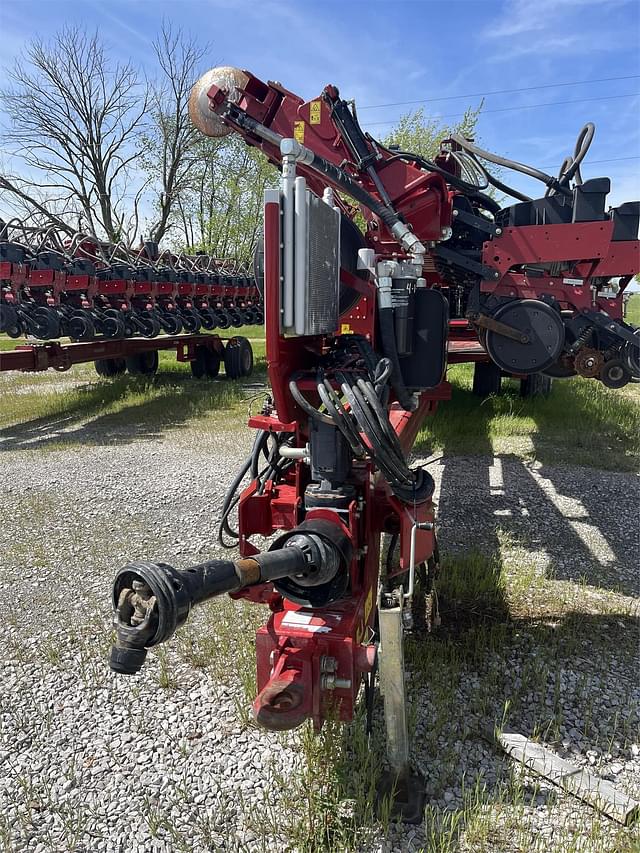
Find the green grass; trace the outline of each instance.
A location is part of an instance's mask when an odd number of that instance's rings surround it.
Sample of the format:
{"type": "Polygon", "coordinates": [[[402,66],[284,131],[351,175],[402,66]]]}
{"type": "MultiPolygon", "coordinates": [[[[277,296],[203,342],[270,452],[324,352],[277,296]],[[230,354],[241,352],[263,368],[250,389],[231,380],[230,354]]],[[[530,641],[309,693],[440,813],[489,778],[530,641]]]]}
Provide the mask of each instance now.
{"type": "Polygon", "coordinates": [[[472,393],[472,365],[458,365],[450,369],[448,377],[453,387],[452,400],[440,404],[435,415],[426,421],[415,445],[416,452],[431,452],[449,455],[492,455],[496,452],[515,451],[544,462],[576,464],[614,470],[637,471],[640,457],[640,386],[632,384],[619,391],[609,390],[596,381],[577,378],[555,381],[549,398],[522,399],[519,395],[518,382],[503,380],[502,394],[481,400],[472,393]]]}
{"type": "Polygon", "coordinates": [[[631,294],[628,302],[625,316],[625,320],[629,323],[636,326],[640,326],[640,293],[631,294]]]}
{"type": "MultiPolygon", "coordinates": [[[[67,373],[55,372],[1,374],[0,438],[8,448],[33,446],[53,448],[68,444],[107,443],[111,440],[138,439],[157,435],[169,429],[192,426],[202,432],[219,430],[230,422],[234,424],[246,416],[247,393],[243,386],[264,382],[266,369],[264,337],[260,337],[262,326],[240,329],[252,342],[255,363],[253,376],[235,383],[225,380],[223,371],[219,380],[193,379],[189,364],[177,362],[174,352],[161,352],[158,374],[152,378],[125,375],[112,379],[97,377],[92,363],[76,365],[67,373]]],[[[19,342],[0,339],[3,349],[11,349],[19,342]]]]}
{"type": "MultiPolygon", "coordinates": [[[[624,660],[633,668],[637,616],[630,600],[610,593],[599,595],[589,588],[561,603],[555,595],[540,598],[533,616],[520,576],[529,568],[518,558],[472,553],[444,558],[440,587],[443,626],[435,635],[410,634],[406,644],[406,667],[409,671],[410,727],[421,754],[431,756],[428,766],[420,767],[426,778],[425,853],[495,853],[499,851],[530,850],[539,853],[620,853],[634,850],[634,829],[616,827],[596,812],[582,806],[580,814],[556,811],[557,791],[546,792],[537,780],[525,782],[517,768],[510,769],[493,740],[496,729],[511,726],[560,747],[563,708],[558,673],[572,667],[585,674],[574,701],[587,709],[594,678],[606,678],[610,660],[624,660]],[[473,753],[483,744],[499,774],[490,784],[474,774],[473,753]],[[539,836],[530,822],[532,813],[540,811],[540,801],[555,829],[553,841],[539,836]],[[464,780],[462,803],[443,808],[435,804],[446,788],[464,780]],[[472,683],[471,700],[461,704],[457,692],[472,683]],[[426,695],[429,704],[418,717],[417,704],[426,695]],[[466,724],[452,733],[452,715],[466,724]]],[[[259,837],[267,838],[275,825],[287,840],[282,849],[319,853],[369,849],[366,842],[386,836],[389,829],[388,803],[377,803],[376,790],[383,759],[384,735],[379,703],[373,740],[364,737],[362,707],[351,725],[341,727],[329,721],[318,736],[307,725],[293,741],[302,761],[294,774],[273,777],[281,794],[249,823],[259,837]]],[[[628,726],[614,709],[594,721],[585,712],[584,735],[604,753],[615,742],[623,747],[638,738],[638,731],[628,726]]],[[[631,684],[620,685],[621,705],[631,701],[631,684]]],[[[291,736],[283,736],[286,745],[292,746],[291,736]]],[[[547,595],[554,583],[551,579],[545,587],[547,595]]]]}

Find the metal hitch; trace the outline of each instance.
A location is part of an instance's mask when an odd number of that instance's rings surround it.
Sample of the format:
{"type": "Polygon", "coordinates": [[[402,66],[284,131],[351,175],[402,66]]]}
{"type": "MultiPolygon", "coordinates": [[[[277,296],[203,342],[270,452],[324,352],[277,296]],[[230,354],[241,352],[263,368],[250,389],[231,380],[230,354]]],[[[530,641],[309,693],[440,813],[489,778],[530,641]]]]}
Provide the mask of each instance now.
{"type": "Polygon", "coordinates": [[[225,593],[234,593],[248,587],[288,578],[295,578],[297,584],[313,586],[321,582],[329,582],[349,564],[338,525],[319,521],[315,524],[308,522],[293,531],[279,548],[239,560],[212,560],[181,571],[167,564],[140,561],[128,564],[117,573],[113,588],[114,625],[117,639],[110,652],[110,667],[120,674],[136,674],[144,664],[148,648],[168,640],[185,622],[193,606],[225,593]]]}

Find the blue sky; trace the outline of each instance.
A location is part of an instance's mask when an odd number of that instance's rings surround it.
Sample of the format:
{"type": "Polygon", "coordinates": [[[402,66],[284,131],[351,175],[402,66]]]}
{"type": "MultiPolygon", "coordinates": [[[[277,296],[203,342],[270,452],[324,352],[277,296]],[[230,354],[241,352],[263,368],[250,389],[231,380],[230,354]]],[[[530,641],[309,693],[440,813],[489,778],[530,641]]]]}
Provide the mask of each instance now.
{"type": "MultiPolygon", "coordinates": [[[[150,44],[163,15],[211,44],[210,65],[228,64],[247,68],[263,79],[275,79],[307,99],[318,94],[326,83],[336,83],[345,97],[355,97],[363,126],[382,137],[402,113],[419,105],[399,106],[398,102],[423,100],[426,113],[451,117],[480,102],[480,94],[509,89],[531,90],[487,95],[477,134],[485,147],[555,172],[585,120],[595,121],[598,130],[584,171],[585,177],[609,175],[612,179],[611,203],[640,198],[640,94],[640,42],[640,2],[636,0],[423,0],[368,1],[266,0],[259,2],[223,0],[0,0],[0,64],[10,63],[34,34],[47,39],[62,23],[78,23],[97,28],[119,58],[132,60],[153,75],[153,57],[150,44]]],[[[523,179],[512,183],[535,192],[539,188],[523,179]]]]}

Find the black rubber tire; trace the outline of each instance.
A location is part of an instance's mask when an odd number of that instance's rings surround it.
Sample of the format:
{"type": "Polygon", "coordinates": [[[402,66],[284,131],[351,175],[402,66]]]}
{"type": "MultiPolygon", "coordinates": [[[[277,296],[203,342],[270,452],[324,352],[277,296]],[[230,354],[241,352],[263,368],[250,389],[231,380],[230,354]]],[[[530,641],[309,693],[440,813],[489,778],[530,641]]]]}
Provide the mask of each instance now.
{"type": "Polygon", "coordinates": [[[208,379],[215,379],[219,374],[222,357],[219,352],[210,348],[205,348],[205,372],[208,379]]]}
{"type": "Polygon", "coordinates": [[[485,398],[491,395],[500,393],[502,376],[500,368],[492,362],[476,362],[474,366],[473,383],[473,394],[481,398],[485,398]]]}
{"type": "Polygon", "coordinates": [[[176,335],[181,333],[183,326],[181,317],[176,311],[163,311],[160,320],[163,330],[169,335],[176,335]]]}
{"type": "Polygon", "coordinates": [[[201,320],[199,314],[193,309],[182,309],[180,313],[183,325],[186,331],[190,333],[196,334],[200,331],[201,325],[201,320]]]}
{"type": "Polygon", "coordinates": [[[54,309],[43,307],[38,307],[31,316],[36,324],[34,332],[35,337],[44,340],[49,340],[60,336],[60,324],[58,316],[54,309]]]}
{"type": "Polygon", "coordinates": [[[88,311],[77,310],[73,313],[67,322],[68,335],[74,340],[79,341],[87,341],[92,340],[95,336],[95,328],[92,317],[88,311]]]}
{"type": "Polygon", "coordinates": [[[243,320],[240,314],[237,311],[233,310],[229,312],[230,323],[232,327],[236,328],[240,328],[243,324],[243,320]]]}
{"type": "MultiPolygon", "coordinates": [[[[626,368],[630,373],[633,379],[637,379],[640,378],[640,350],[630,342],[627,342],[622,350],[622,354],[626,368]]],[[[634,335],[640,339],[640,328],[634,330],[634,335]]]]}
{"type": "Polygon", "coordinates": [[[202,346],[197,346],[195,349],[195,358],[190,362],[190,366],[193,377],[197,379],[200,379],[204,377],[206,370],[206,347],[202,346]]]}
{"type": "Polygon", "coordinates": [[[140,325],[140,335],[146,339],[150,339],[156,337],[160,333],[161,325],[155,314],[147,310],[136,312],[136,318],[140,325]]]}
{"type": "Polygon", "coordinates": [[[250,376],[253,370],[253,353],[250,342],[244,337],[236,336],[229,341],[224,351],[225,374],[231,379],[235,379],[250,376]]]}
{"type": "Polygon", "coordinates": [[[99,359],[94,361],[95,369],[99,376],[110,378],[121,375],[125,372],[126,368],[125,359],[108,359],[99,359]]]}
{"type": "Polygon", "coordinates": [[[126,329],[124,319],[121,312],[116,309],[110,308],[104,311],[104,318],[102,322],[102,331],[105,337],[112,339],[122,339],[125,335],[126,329]]]}
{"type": "Polygon", "coordinates": [[[552,377],[544,373],[531,374],[520,380],[520,397],[529,399],[540,397],[548,397],[551,392],[553,384],[552,377]]]}
{"type": "Polygon", "coordinates": [[[198,311],[201,321],[202,328],[208,331],[215,329],[217,325],[217,318],[215,312],[209,308],[203,308],[198,311]]]}
{"type": "Polygon", "coordinates": [[[614,389],[618,389],[624,387],[631,379],[631,375],[626,366],[620,359],[611,359],[604,364],[600,372],[599,378],[605,386],[614,389]]]}
{"type": "Polygon", "coordinates": [[[150,350],[125,359],[126,367],[127,371],[132,375],[153,375],[157,372],[159,361],[158,351],[150,350]]]}
{"type": "Polygon", "coordinates": [[[231,324],[230,319],[226,311],[216,311],[217,322],[217,326],[222,329],[228,329],[231,324]]]}

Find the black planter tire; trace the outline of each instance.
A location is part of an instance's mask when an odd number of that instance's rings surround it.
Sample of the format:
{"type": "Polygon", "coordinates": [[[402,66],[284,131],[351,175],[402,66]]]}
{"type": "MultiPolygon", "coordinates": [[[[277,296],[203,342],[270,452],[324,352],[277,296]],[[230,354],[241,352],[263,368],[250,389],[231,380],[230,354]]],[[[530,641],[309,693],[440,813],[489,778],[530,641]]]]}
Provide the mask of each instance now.
{"type": "Polygon", "coordinates": [[[56,313],[53,309],[45,307],[40,307],[35,310],[31,316],[36,324],[34,332],[35,337],[44,340],[49,340],[59,337],[60,333],[60,324],[59,319],[56,313]]]}
{"type": "Polygon", "coordinates": [[[520,397],[529,399],[540,397],[548,397],[552,390],[553,380],[551,376],[542,373],[531,374],[520,380],[520,397]]]}
{"type": "Polygon", "coordinates": [[[485,398],[491,395],[500,393],[502,376],[500,368],[492,362],[476,362],[474,366],[473,383],[473,394],[481,398],[485,398]]]}
{"type": "Polygon", "coordinates": [[[158,351],[151,351],[143,352],[131,357],[125,359],[126,367],[127,371],[132,375],[144,375],[149,376],[153,375],[157,372],[159,361],[158,351]]]}
{"type": "Polygon", "coordinates": [[[224,354],[225,372],[229,378],[234,379],[250,376],[253,370],[253,353],[250,342],[244,337],[236,336],[230,340],[225,348],[224,354]]]}
{"type": "Polygon", "coordinates": [[[94,361],[94,365],[97,373],[101,376],[107,378],[112,378],[116,376],[121,375],[125,372],[126,368],[125,359],[99,359],[94,361]]]}

